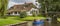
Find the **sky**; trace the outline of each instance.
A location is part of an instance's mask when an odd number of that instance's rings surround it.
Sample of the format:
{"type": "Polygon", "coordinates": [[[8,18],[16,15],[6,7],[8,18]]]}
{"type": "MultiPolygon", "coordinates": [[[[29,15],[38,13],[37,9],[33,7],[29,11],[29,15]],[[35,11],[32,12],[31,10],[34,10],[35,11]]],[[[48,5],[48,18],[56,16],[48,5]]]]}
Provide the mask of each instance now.
{"type": "Polygon", "coordinates": [[[23,4],[25,2],[31,2],[35,3],[35,0],[9,0],[8,7],[9,9],[12,5],[13,6],[16,4],[23,4]]]}

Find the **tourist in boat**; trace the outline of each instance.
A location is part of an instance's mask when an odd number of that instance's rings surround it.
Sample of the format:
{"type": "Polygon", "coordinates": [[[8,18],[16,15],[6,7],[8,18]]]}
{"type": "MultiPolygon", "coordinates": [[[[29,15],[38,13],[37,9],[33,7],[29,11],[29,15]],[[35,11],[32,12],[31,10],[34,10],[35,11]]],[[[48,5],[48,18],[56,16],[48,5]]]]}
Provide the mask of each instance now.
{"type": "Polygon", "coordinates": [[[33,24],[33,26],[43,26],[44,25],[44,21],[42,20],[38,20],[34,19],[33,24]]]}

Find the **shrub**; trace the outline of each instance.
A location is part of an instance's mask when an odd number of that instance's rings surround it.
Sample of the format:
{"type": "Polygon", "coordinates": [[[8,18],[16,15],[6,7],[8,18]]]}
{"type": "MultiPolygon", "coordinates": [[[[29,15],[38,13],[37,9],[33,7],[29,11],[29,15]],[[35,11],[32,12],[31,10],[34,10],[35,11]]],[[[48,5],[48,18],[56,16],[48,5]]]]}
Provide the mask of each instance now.
{"type": "Polygon", "coordinates": [[[23,18],[27,16],[26,12],[24,11],[25,12],[20,12],[20,18],[23,18]]]}
{"type": "Polygon", "coordinates": [[[31,16],[35,17],[36,16],[35,13],[31,13],[34,15],[31,16]]]}
{"type": "Polygon", "coordinates": [[[35,17],[37,16],[36,11],[34,9],[32,12],[32,16],[35,17]]]}
{"type": "Polygon", "coordinates": [[[42,14],[38,14],[39,17],[43,17],[43,15],[42,14]]]}

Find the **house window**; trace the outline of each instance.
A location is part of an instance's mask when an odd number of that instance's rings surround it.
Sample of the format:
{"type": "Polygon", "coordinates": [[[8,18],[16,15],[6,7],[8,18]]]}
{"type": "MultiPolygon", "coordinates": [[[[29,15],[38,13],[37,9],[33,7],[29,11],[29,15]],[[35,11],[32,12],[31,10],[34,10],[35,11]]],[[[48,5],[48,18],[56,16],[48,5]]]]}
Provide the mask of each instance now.
{"type": "Polygon", "coordinates": [[[17,12],[14,13],[17,14],[17,12]]]}
{"type": "Polygon", "coordinates": [[[10,15],[10,13],[7,14],[10,15]]]}

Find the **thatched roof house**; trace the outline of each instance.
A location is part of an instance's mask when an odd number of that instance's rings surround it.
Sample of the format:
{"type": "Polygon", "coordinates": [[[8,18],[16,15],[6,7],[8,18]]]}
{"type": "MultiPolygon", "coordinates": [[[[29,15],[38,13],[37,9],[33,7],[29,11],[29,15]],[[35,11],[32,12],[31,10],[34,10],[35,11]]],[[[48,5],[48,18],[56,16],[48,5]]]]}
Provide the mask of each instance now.
{"type": "Polygon", "coordinates": [[[19,15],[20,11],[30,11],[33,7],[34,6],[33,3],[26,3],[24,4],[20,5],[22,4],[12,6],[11,8],[7,10],[7,14],[12,15],[19,15]]]}

